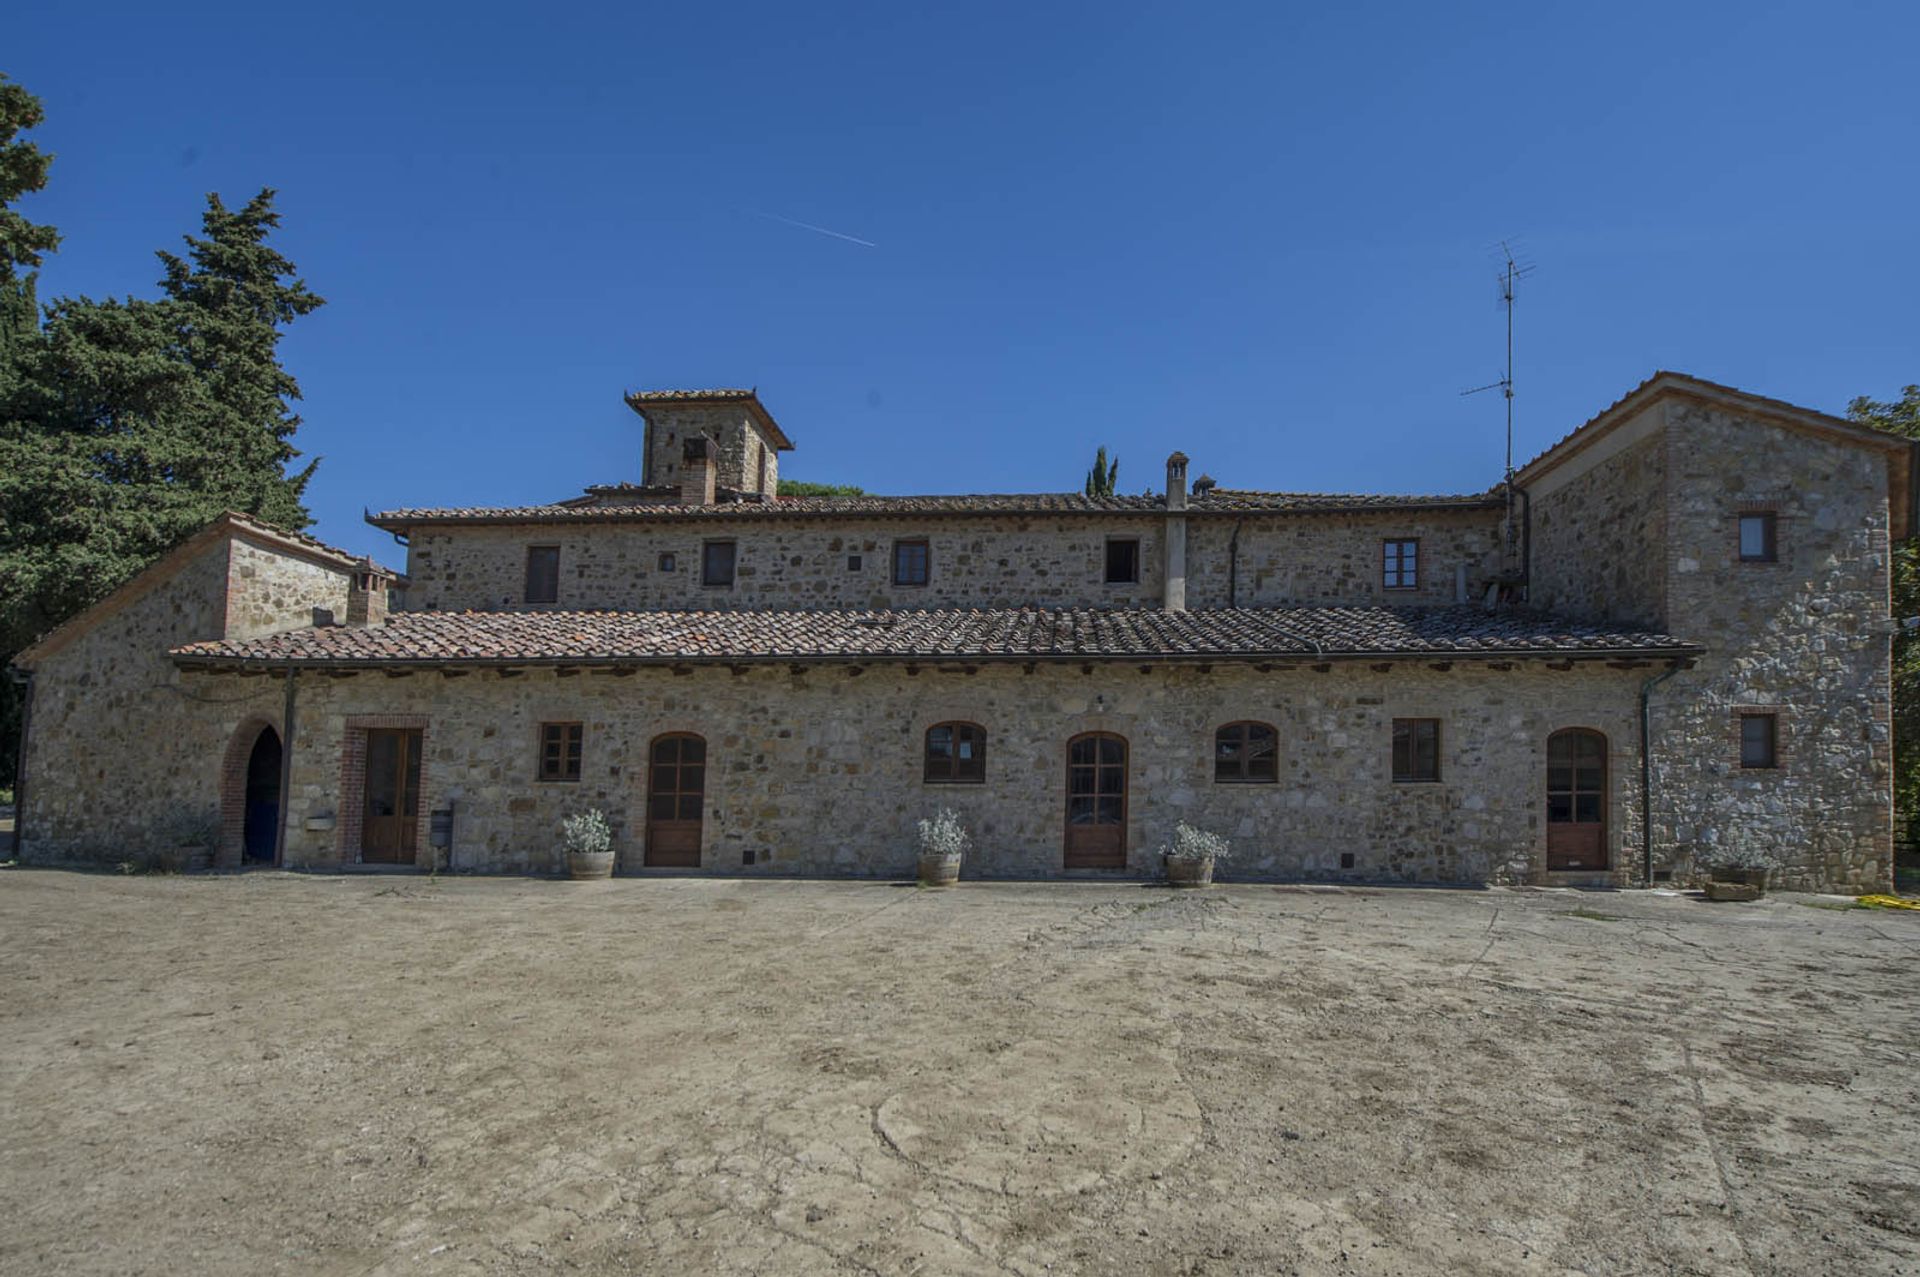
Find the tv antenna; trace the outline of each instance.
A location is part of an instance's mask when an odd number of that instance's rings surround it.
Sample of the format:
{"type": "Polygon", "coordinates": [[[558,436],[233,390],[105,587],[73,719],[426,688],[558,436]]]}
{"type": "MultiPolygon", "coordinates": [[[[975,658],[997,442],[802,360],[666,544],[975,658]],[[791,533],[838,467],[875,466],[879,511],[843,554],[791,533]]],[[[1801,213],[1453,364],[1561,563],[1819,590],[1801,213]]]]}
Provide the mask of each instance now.
{"type": "Polygon", "coordinates": [[[1513,359],[1514,309],[1518,281],[1534,274],[1535,266],[1517,261],[1510,240],[1501,240],[1498,247],[1503,264],[1498,276],[1501,303],[1506,315],[1506,359],[1504,375],[1500,380],[1461,392],[1463,397],[1495,389],[1501,390],[1506,406],[1506,430],[1504,480],[1506,490],[1508,535],[1510,541],[1513,535],[1514,474],[1513,457],[1514,364],[1513,359]]]}

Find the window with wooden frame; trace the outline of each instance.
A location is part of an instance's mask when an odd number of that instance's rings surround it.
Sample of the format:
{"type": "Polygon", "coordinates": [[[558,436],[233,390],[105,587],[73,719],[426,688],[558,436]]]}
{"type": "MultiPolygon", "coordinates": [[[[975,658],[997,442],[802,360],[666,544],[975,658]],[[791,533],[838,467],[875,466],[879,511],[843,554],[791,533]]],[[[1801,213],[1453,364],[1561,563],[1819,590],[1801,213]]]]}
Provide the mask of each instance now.
{"type": "Polygon", "coordinates": [[[1417,588],[1418,576],[1419,540],[1415,538],[1383,540],[1383,588],[1387,590],[1412,590],[1417,588]]]}
{"type": "Polygon", "coordinates": [[[1739,714],[1740,764],[1743,769],[1774,769],[1779,767],[1779,744],[1778,715],[1770,712],[1744,712],[1739,714]]]}
{"type": "Polygon", "coordinates": [[[1738,521],[1739,561],[1754,563],[1778,562],[1777,515],[1770,511],[1741,513],[1738,521]]]}
{"type": "Polygon", "coordinates": [[[537,778],[541,782],[578,782],[581,778],[584,728],[579,722],[541,723],[537,778]]]}
{"type": "Polygon", "coordinates": [[[560,553],[559,545],[528,546],[526,557],[524,599],[527,605],[552,605],[557,603],[560,553]]]}
{"type": "Polygon", "coordinates": [[[710,587],[729,587],[734,584],[737,548],[736,542],[729,540],[704,542],[702,549],[702,585],[710,587]]]}
{"type": "Polygon", "coordinates": [[[1440,720],[1431,718],[1393,719],[1392,732],[1392,780],[1399,783],[1437,782],[1440,778],[1440,720]]]}
{"type": "Polygon", "coordinates": [[[677,569],[677,562],[676,555],[672,552],[661,552],[657,558],[657,570],[662,573],[674,573],[677,569]]]}
{"type": "Polygon", "coordinates": [[[982,726],[966,722],[944,722],[929,727],[925,739],[923,778],[929,784],[971,784],[985,783],[984,755],[986,733],[982,726]]]}
{"type": "Polygon", "coordinates": [[[1215,783],[1273,783],[1277,781],[1277,733],[1271,725],[1259,722],[1245,721],[1226,724],[1217,730],[1215,741],[1215,783]]]}
{"type": "Polygon", "coordinates": [[[1105,566],[1104,581],[1108,584],[1137,584],[1140,579],[1140,542],[1138,538],[1113,537],[1107,540],[1105,546],[1105,566]]]}
{"type": "Polygon", "coordinates": [[[927,586],[930,576],[930,549],[928,541],[924,539],[896,540],[893,549],[893,584],[900,586],[927,586]]]}

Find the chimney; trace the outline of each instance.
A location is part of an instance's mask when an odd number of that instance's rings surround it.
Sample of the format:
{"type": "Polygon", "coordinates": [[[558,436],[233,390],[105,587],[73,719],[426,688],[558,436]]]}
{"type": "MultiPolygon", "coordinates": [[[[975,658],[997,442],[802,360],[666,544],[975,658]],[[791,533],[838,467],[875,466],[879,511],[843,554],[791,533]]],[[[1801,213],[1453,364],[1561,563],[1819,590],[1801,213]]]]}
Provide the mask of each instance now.
{"type": "Polygon", "coordinates": [[[683,446],[679,491],[680,504],[699,505],[713,505],[716,498],[717,447],[714,440],[703,434],[688,437],[683,446]]]}
{"type": "Polygon", "coordinates": [[[1213,491],[1217,485],[1215,480],[1210,476],[1203,473],[1194,480],[1192,487],[1192,496],[1197,497],[1202,497],[1213,491]]]}
{"type": "Polygon", "coordinates": [[[369,558],[363,558],[352,574],[346,612],[346,625],[365,627],[385,624],[389,611],[388,590],[392,580],[369,558]]]}
{"type": "Polygon", "coordinates": [[[1163,580],[1163,608],[1168,611],[1186,611],[1186,550],[1187,470],[1189,458],[1177,450],[1167,459],[1167,482],[1165,500],[1167,515],[1164,541],[1165,557],[1163,580]]]}

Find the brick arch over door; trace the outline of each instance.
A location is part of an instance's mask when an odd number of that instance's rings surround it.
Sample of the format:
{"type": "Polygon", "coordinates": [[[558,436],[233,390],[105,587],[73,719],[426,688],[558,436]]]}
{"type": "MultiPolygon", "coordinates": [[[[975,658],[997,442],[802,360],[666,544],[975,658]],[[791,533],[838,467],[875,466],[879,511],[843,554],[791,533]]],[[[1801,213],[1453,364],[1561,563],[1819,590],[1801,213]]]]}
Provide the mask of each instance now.
{"type": "Polygon", "coordinates": [[[221,835],[215,863],[224,868],[237,868],[243,863],[249,762],[263,732],[273,731],[284,749],[284,739],[276,722],[266,716],[254,715],[242,721],[231,736],[223,757],[220,784],[220,805],[221,835]]]}

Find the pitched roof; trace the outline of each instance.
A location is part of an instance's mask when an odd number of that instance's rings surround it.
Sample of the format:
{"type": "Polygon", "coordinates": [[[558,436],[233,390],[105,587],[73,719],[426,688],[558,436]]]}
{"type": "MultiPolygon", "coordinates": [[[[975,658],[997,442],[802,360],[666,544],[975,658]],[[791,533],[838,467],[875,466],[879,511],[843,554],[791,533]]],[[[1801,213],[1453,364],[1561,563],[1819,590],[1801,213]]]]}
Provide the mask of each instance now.
{"type": "Polygon", "coordinates": [[[173,651],[178,664],[222,667],[370,667],[404,665],[614,665],[773,661],[1350,659],[1404,657],[1601,657],[1698,654],[1698,647],[1667,635],[1611,625],[1578,623],[1544,614],[1462,605],[1436,608],[1326,607],[1168,611],[1156,609],[988,609],[737,611],[410,612],[394,614],[383,626],[303,628],[249,640],[195,643],[173,651]]]}
{"type": "Polygon", "coordinates": [[[1890,458],[1890,513],[1895,535],[1912,536],[1919,532],[1920,502],[1915,500],[1914,485],[1920,478],[1920,466],[1915,459],[1920,442],[1828,414],[1679,372],[1660,370],[1515,471],[1516,483],[1523,488],[1575,456],[1661,398],[1678,397],[1708,403],[1836,441],[1886,450],[1890,458]]]}
{"type": "Polygon", "coordinates": [[[777,450],[790,451],[795,447],[757,397],[757,390],[744,388],[710,388],[706,389],[670,389],[628,392],[626,402],[644,418],[650,406],[691,406],[736,403],[744,404],[756,421],[774,442],[777,450]]]}
{"type": "Polygon", "coordinates": [[[12,663],[27,670],[114,613],[168,581],[210,545],[228,537],[239,536],[316,563],[346,571],[372,569],[397,580],[403,577],[369,559],[327,544],[303,532],[279,527],[242,512],[228,510],[169,550],[158,559],[97,602],[51,630],[15,656],[12,663]]]}
{"type": "MultiPolygon", "coordinates": [[[[366,516],[370,524],[396,532],[418,523],[509,523],[671,521],[720,518],[800,518],[947,517],[988,515],[1065,516],[1127,514],[1157,515],[1165,512],[1164,496],[1157,494],[1088,497],[1078,493],[995,494],[784,498],[695,505],[644,499],[650,488],[589,488],[592,497],[611,492],[633,496],[613,503],[579,504],[582,499],[539,506],[400,508],[366,516]]],[[[1258,492],[1217,488],[1189,499],[1188,515],[1263,513],[1300,515],[1405,510],[1487,510],[1501,507],[1497,493],[1427,496],[1258,492]]]]}

